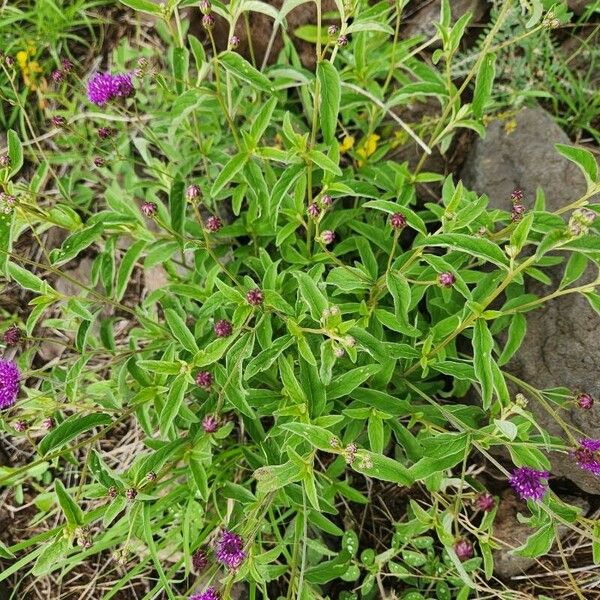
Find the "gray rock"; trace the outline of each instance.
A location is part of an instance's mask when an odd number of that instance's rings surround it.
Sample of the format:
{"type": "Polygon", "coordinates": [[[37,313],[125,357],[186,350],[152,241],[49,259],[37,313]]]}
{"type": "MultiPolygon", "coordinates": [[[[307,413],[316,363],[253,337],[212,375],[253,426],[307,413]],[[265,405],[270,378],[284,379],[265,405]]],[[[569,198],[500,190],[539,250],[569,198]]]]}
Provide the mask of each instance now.
{"type": "MultiPolygon", "coordinates": [[[[523,557],[511,554],[512,550],[523,545],[527,539],[535,530],[519,522],[517,518],[518,513],[528,514],[526,504],[516,499],[512,491],[507,491],[501,499],[495,521],[493,534],[495,539],[501,543],[504,547],[493,552],[495,575],[506,579],[522,574],[537,562],[536,558],[523,557]]],[[[582,509],[584,515],[588,512],[590,505],[585,499],[568,496],[563,499],[568,504],[582,509]]],[[[566,525],[559,525],[558,531],[562,540],[570,531],[566,525]]]]}
{"type": "MultiPolygon", "coordinates": [[[[598,400],[591,410],[583,411],[572,402],[564,408],[552,407],[575,436],[597,438],[600,427],[600,350],[597,333],[600,329],[600,318],[581,294],[568,294],[547,302],[540,308],[527,314],[527,333],[521,348],[507,367],[508,371],[538,389],[565,387],[573,391],[585,391],[598,400]]],[[[584,178],[579,169],[557,153],[554,143],[570,143],[566,135],[554,122],[551,116],[540,108],[521,110],[516,117],[516,127],[512,133],[507,132],[502,122],[496,121],[489,125],[486,138],[476,142],[463,170],[463,181],[467,187],[490,197],[490,206],[510,210],[510,193],[516,188],[524,189],[524,204],[531,207],[537,186],[542,186],[546,195],[548,209],[555,210],[579,198],[585,190],[584,178]]],[[[568,453],[553,452],[550,456],[553,474],[567,478],[589,493],[600,494],[600,479],[578,468],[568,453]]],[[[529,400],[528,406],[541,426],[554,435],[568,440],[562,425],[550,411],[536,399],[525,393],[529,400]]],[[[541,297],[549,294],[558,287],[563,271],[563,265],[544,271],[553,280],[550,287],[532,279],[528,281],[527,291],[541,297]]],[[[591,264],[577,286],[596,277],[598,269],[591,264]]]]}
{"type": "Polygon", "coordinates": [[[580,197],[586,191],[585,181],[578,167],[557,153],[554,147],[556,143],[569,144],[570,140],[566,134],[555,122],[552,116],[541,108],[528,108],[520,110],[515,117],[516,126],[512,129],[505,121],[495,120],[487,128],[486,137],[477,139],[465,162],[461,176],[466,188],[489,195],[491,206],[510,210],[510,195],[513,190],[520,189],[525,193],[525,206],[533,204],[538,185],[545,190],[548,210],[555,210],[580,197]]]}

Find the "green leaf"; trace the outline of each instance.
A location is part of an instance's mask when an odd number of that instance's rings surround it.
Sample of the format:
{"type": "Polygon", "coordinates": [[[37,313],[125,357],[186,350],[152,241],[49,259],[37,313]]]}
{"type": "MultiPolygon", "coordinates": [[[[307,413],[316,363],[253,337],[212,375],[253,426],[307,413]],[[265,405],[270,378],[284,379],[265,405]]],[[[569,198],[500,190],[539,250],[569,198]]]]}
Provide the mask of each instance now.
{"type": "Polygon", "coordinates": [[[473,329],[473,340],[474,362],[475,374],[481,386],[482,401],[484,410],[489,408],[492,402],[493,386],[493,373],[491,365],[492,357],[492,350],[494,345],[493,338],[484,319],[477,319],[473,329]]]}
{"type": "Polygon", "coordinates": [[[35,577],[43,576],[62,565],[63,560],[71,545],[68,539],[59,533],[58,538],[46,543],[42,551],[39,555],[32,569],[32,575],[35,577]]]}
{"type": "Polygon", "coordinates": [[[14,211],[9,214],[0,213],[0,274],[7,274],[8,254],[11,250],[11,241],[12,225],[14,218],[14,211]]]}
{"type": "Polygon", "coordinates": [[[593,188],[595,183],[598,182],[598,165],[594,156],[591,152],[583,148],[576,147],[562,144],[555,144],[555,147],[560,154],[578,166],[584,175],[588,188],[589,189],[593,188]]]}
{"type": "Polygon", "coordinates": [[[9,177],[11,177],[17,173],[21,168],[24,160],[23,155],[23,151],[21,143],[17,134],[13,129],[9,129],[7,133],[8,151],[8,155],[10,159],[9,177]]]}
{"type": "Polygon", "coordinates": [[[126,252],[121,262],[117,275],[117,281],[115,295],[117,301],[121,301],[124,295],[136,262],[147,244],[146,240],[137,240],[126,252]]]}
{"type": "Polygon", "coordinates": [[[415,241],[415,246],[435,246],[448,247],[452,249],[462,251],[469,255],[473,255],[497,265],[502,268],[506,269],[508,265],[506,256],[496,244],[484,238],[478,238],[465,234],[445,234],[433,235],[427,238],[415,241]]]}
{"type": "Polygon", "coordinates": [[[195,355],[199,350],[193,335],[183,320],[174,309],[165,309],[165,318],[169,328],[175,337],[187,351],[195,355]]]}
{"type": "MultiPolygon", "coordinates": [[[[183,237],[186,208],[186,201],[184,191],[184,183],[181,179],[175,178],[172,183],[169,194],[169,205],[171,224],[172,229],[182,238],[183,237]]],[[[179,243],[183,245],[183,239],[179,239],[179,243]]]]}
{"type": "Polygon", "coordinates": [[[230,51],[224,51],[219,56],[219,61],[227,71],[231,73],[239,79],[262,91],[269,93],[273,93],[274,89],[269,79],[255,68],[238,53],[230,51]]]}
{"type": "Polygon", "coordinates": [[[308,308],[312,317],[316,322],[320,322],[323,313],[328,307],[328,301],[324,294],[319,289],[313,279],[307,274],[303,272],[294,272],[293,274],[297,280],[300,293],[308,308]]]}
{"type": "Polygon", "coordinates": [[[292,422],[290,423],[285,423],[280,426],[282,429],[290,431],[304,438],[314,446],[320,450],[331,452],[333,448],[331,442],[335,436],[328,430],[322,427],[296,422],[292,422]]]}
{"type": "Polygon", "coordinates": [[[55,249],[50,252],[50,258],[54,266],[66,263],[76,257],[81,252],[92,244],[102,233],[104,229],[104,225],[101,221],[96,223],[70,235],[63,243],[60,249],[55,249]]]}
{"type": "Polygon", "coordinates": [[[250,136],[256,146],[270,123],[272,115],[277,104],[277,98],[272,96],[262,108],[256,117],[250,129],[250,136]]]}
{"type": "Polygon", "coordinates": [[[370,364],[353,369],[342,374],[335,378],[327,388],[327,396],[328,400],[334,399],[349,395],[350,393],[365,382],[373,375],[381,370],[381,365],[374,364],[370,364]]]}
{"type": "Polygon", "coordinates": [[[415,481],[407,468],[399,462],[388,457],[365,450],[359,450],[352,465],[353,469],[370,477],[377,479],[396,483],[407,486],[411,485],[415,481]]]}
{"type": "Polygon", "coordinates": [[[341,176],[342,172],[338,165],[334,162],[327,156],[321,152],[316,150],[312,150],[307,153],[308,158],[324,171],[331,173],[334,175],[341,176]]]}
{"type": "Polygon", "coordinates": [[[533,223],[534,215],[533,213],[529,213],[520,221],[513,231],[510,238],[510,245],[514,247],[518,253],[520,252],[528,238],[531,227],[533,223]]]}
{"type": "Polygon", "coordinates": [[[530,557],[532,558],[545,555],[548,553],[555,539],[555,533],[554,526],[551,522],[541,527],[541,528],[536,532],[528,538],[526,543],[521,547],[513,552],[516,556],[530,557]]]}
{"type": "Polygon", "coordinates": [[[294,342],[294,338],[289,335],[284,335],[274,341],[272,345],[266,348],[249,362],[245,370],[244,379],[247,380],[254,376],[254,375],[271,367],[282,352],[294,342]]]}
{"type": "Polygon", "coordinates": [[[317,68],[317,77],[320,84],[320,113],[321,129],[324,140],[327,144],[333,144],[335,141],[335,135],[337,124],[337,119],[340,106],[341,90],[339,74],[333,65],[329,61],[325,60],[318,63],[317,68]]]}
{"type": "Polygon", "coordinates": [[[177,94],[181,94],[184,92],[186,85],[186,81],[189,70],[189,51],[184,47],[175,47],[173,50],[173,55],[172,60],[175,89],[177,94]]]}
{"type": "Polygon", "coordinates": [[[45,435],[38,446],[38,451],[41,456],[45,456],[50,452],[68,443],[79,435],[96,427],[107,426],[111,424],[112,420],[109,415],[102,413],[95,413],[82,416],[79,414],[72,415],[66,419],[55,428],[45,435]]]}
{"type": "Polygon", "coordinates": [[[255,471],[253,476],[257,481],[257,490],[259,494],[266,494],[275,491],[289,484],[300,480],[303,476],[303,472],[300,466],[290,461],[280,465],[271,465],[259,468],[255,471]]]}
{"type": "Polygon", "coordinates": [[[54,487],[58,500],[60,506],[66,519],[68,524],[72,526],[79,526],[83,524],[83,513],[79,507],[72,498],[60,480],[61,479],[54,479],[54,487]]]}
{"type": "Polygon", "coordinates": [[[496,57],[495,53],[487,53],[482,61],[477,74],[473,99],[471,106],[473,113],[476,118],[482,118],[485,107],[490,98],[493,86],[495,75],[495,65],[496,57]]]}
{"type": "Polygon", "coordinates": [[[161,11],[160,5],[149,0],[119,0],[122,4],[131,8],[135,10],[147,13],[153,15],[160,15],[161,11]]]}
{"type": "Polygon", "coordinates": [[[160,428],[161,434],[165,437],[179,412],[188,386],[188,382],[185,375],[183,374],[177,377],[172,383],[164,406],[160,416],[160,428]]]}
{"type": "Polygon", "coordinates": [[[224,186],[230,182],[242,168],[248,159],[248,155],[243,152],[232,157],[222,169],[214,182],[210,192],[211,196],[217,196],[224,186]]]}
{"type": "Polygon", "coordinates": [[[525,316],[520,313],[516,313],[512,318],[509,326],[507,339],[501,354],[498,360],[498,365],[501,366],[505,365],[514,355],[521,345],[526,333],[526,329],[527,325],[525,316]]]}

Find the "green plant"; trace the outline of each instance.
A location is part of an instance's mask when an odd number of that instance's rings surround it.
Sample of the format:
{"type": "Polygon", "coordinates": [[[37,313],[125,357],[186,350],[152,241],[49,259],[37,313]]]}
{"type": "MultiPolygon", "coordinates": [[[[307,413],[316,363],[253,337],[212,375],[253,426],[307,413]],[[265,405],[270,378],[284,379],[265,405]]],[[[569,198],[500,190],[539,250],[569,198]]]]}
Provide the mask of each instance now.
{"type": "MultiPolygon", "coordinates": [[[[208,54],[199,40],[186,32],[185,1],[161,6],[142,0],[126,0],[128,6],[154,16],[167,45],[164,62],[124,43],[112,53],[111,71],[135,71],[135,98],[120,92],[100,107],[64,110],[66,125],[52,134],[52,148],[23,145],[29,128],[8,132],[8,151],[0,175],[6,212],[0,218],[0,267],[6,278],[28,293],[18,364],[23,374],[22,399],[1,414],[4,430],[32,453],[25,465],[0,467],[0,482],[36,506],[35,522],[45,530],[0,551],[15,562],[0,575],[2,581],[18,572],[64,578],[90,557],[113,553],[115,574],[95,597],[110,599],[128,586],[148,581],[143,598],[181,598],[196,590],[191,566],[209,560],[201,580],[229,599],[235,580],[246,583],[251,598],[383,597],[390,586],[408,598],[510,597],[511,592],[491,584],[494,510],[472,508],[485,487],[469,468],[483,457],[508,479],[507,466],[492,454],[495,446],[506,447],[515,466],[550,471],[547,450],[572,451],[577,442],[568,428],[563,439],[552,438],[537,426],[521,393],[554,411],[574,398],[570,390],[538,390],[516,379],[505,367],[526,334],[526,313],[559,295],[583,293],[598,311],[597,279],[580,283],[586,265],[600,261],[592,198],[600,189],[596,162],[589,151],[567,145],[556,149],[579,166],[588,185],[585,196],[554,213],[546,212],[541,189],[536,200],[513,197],[513,212],[487,209],[487,201],[451,178],[423,170],[424,158],[433,149],[448,150],[458,130],[469,127],[481,135],[494,84],[494,44],[513,2],[504,3],[468,72],[457,85],[452,69],[469,16],[451,24],[450,3],[443,1],[433,64],[419,57],[419,39],[400,42],[396,34],[404,3],[338,2],[340,31],[324,39],[318,18],[315,74],[303,68],[289,39],[276,64],[261,70],[232,50],[208,54]],[[382,481],[405,498],[385,549],[363,546],[351,507],[374,502],[370,487],[382,481]],[[430,96],[440,103],[440,117],[418,132],[391,109],[430,96]],[[386,134],[392,124],[421,147],[423,159],[413,168],[385,158],[397,141],[386,134]],[[525,282],[567,257],[565,276],[556,292],[542,298],[527,292],[525,282]],[[225,567],[211,554],[223,529],[235,531],[245,543],[225,567]],[[36,342],[47,337],[65,349],[46,365],[38,360],[36,342]],[[421,203],[416,192],[419,183],[440,184],[440,202],[421,203]],[[64,240],[50,249],[42,240],[49,229],[64,232],[64,240]],[[71,270],[85,258],[91,267],[85,277],[71,270]],[[473,84],[473,102],[463,103],[463,92],[473,84]],[[37,249],[26,255],[22,239],[37,249]],[[79,292],[63,292],[65,280],[79,292]]],[[[529,500],[530,523],[537,529],[520,553],[539,557],[550,549],[558,522],[569,524],[600,552],[596,526],[544,485],[543,501],[529,500]]],[[[287,0],[279,12],[262,2],[214,3],[213,10],[234,26],[246,11],[262,11],[285,23],[286,11],[300,3],[287,0]]]]}

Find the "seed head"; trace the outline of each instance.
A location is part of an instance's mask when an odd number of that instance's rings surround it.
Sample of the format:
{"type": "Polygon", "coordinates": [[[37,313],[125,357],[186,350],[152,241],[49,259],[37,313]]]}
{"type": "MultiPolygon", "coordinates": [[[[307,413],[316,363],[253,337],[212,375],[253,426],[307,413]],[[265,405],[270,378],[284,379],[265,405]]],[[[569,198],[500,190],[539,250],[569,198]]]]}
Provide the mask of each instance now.
{"type": "Polygon", "coordinates": [[[522,500],[531,499],[539,502],[544,496],[547,490],[547,479],[550,474],[546,471],[541,471],[526,467],[521,467],[513,470],[513,474],[509,479],[509,483],[515,492],[522,500]]]}
{"type": "Polygon", "coordinates": [[[244,543],[241,537],[231,531],[223,530],[217,544],[216,553],[217,559],[232,570],[236,569],[241,565],[247,555],[243,549],[244,543]]]}
{"type": "Polygon", "coordinates": [[[232,331],[232,327],[231,323],[227,320],[223,319],[216,322],[214,326],[214,332],[217,337],[227,337],[231,335],[232,331]]]}
{"type": "Polygon", "coordinates": [[[223,224],[220,218],[216,216],[211,215],[206,219],[205,224],[205,229],[210,232],[214,233],[218,231],[222,228],[223,224]]]}
{"type": "Polygon", "coordinates": [[[471,543],[466,540],[462,539],[457,541],[454,545],[454,550],[461,563],[473,557],[473,547],[471,543]]]}
{"type": "Polygon", "coordinates": [[[21,376],[18,368],[14,362],[9,360],[0,359],[0,409],[4,409],[12,406],[15,404],[20,388],[20,382],[21,376]]]}
{"type": "Polygon", "coordinates": [[[21,330],[15,325],[11,325],[3,334],[3,339],[4,343],[8,346],[13,346],[19,343],[21,336],[21,330]]]}
{"type": "Polygon", "coordinates": [[[262,304],[264,300],[264,294],[258,287],[247,292],[246,299],[249,304],[253,306],[258,306],[262,304]]]}
{"type": "Polygon", "coordinates": [[[450,272],[443,272],[438,275],[438,281],[439,285],[443,287],[448,288],[452,287],[455,282],[455,276],[450,272]]]}

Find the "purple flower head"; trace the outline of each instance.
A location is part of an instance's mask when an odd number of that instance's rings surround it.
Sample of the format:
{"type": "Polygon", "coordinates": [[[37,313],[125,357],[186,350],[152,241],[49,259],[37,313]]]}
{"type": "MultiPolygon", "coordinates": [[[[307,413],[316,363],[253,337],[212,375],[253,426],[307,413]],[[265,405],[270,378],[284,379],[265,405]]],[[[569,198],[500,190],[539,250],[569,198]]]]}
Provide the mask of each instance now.
{"type": "Polygon", "coordinates": [[[148,481],[151,482],[152,482],[156,481],[157,477],[157,476],[156,472],[152,471],[149,471],[146,476],[148,481]]]}
{"type": "Polygon", "coordinates": [[[328,245],[334,242],[335,238],[335,233],[331,230],[326,230],[321,233],[320,240],[324,245],[328,245]]]}
{"type": "Polygon", "coordinates": [[[509,479],[509,483],[515,492],[522,500],[531,499],[539,502],[544,496],[547,490],[547,482],[542,481],[548,478],[549,474],[547,471],[541,471],[526,467],[521,467],[513,470],[513,474],[509,479]]]}
{"type": "Polygon", "coordinates": [[[326,194],[321,198],[321,202],[324,207],[328,207],[329,206],[333,203],[333,199],[331,195],[327,194],[326,194]]]}
{"type": "Polygon", "coordinates": [[[28,426],[27,422],[23,420],[17,420],[14,424],[14,429],[18,432],[25,432],[28,426]]]}
{"type": "Polygon", "coordinates": [[[157,206],[155,203],[151,202],[144,201],[141,205],[140,209],[145,216],[151,217],[155,215],[157,211],[157,206]]]}
{"type": "Polygon", "coordinates": [[[48,417],[42,421],[42,428],[49,430],[53,429],[55,425],[55,421],[52,417],[48,417]]]}
{"type": "Polygon", "coordinates": [[[249,304],[253,306],[257,306],[262,304],[264,299],[264,294],[258,287],[247,292],[246,299],[249,304]]]}
{"type": "Polygon", "coordinates": [[[201,572],[207,567],[208,563],[208,557],[206,552],[202,549],[198,549],[192,556],[192,563],[193,569],[197,572],[201,572]]]}
{"type": "Polygon", "coordinates": [[[245,559],[246,555],[243,549],[244,543],[241,537],[227,530],[223,530],[220,538],[217,544],[216,553],[217,559],[231,569],[237,569],[245,559]]]}
{"type": "Polygon", "coordinates": [[[515,189],[511,194],[510,198],[513,203],[519,202],[523,199],[524,195],[523,191],[519,189],[515,189]]]}
{"type": "Polygon", "coordinates": [[[214,332],[217,337],[227,337],[231,335],[232,331],[232,327],[231,323],[227,320],[222,319],[216,322],[214,326],[214,332]]]}
{"type": "Polygon", "coordinates": [[[216,432],[218,428],[218,420],[213,415],[208,415],[204,417],[202,423],[203,431],[208,434],[216,432]]]}
{"type": "Polygon", "coordinates": [[[205,29],[209,31],[213,29],[215,24],[215,19],[213,15],[211,14],[205,14],[202,18],[202,25],[205,29]]]}
{"type": "Polygon", "coordinates": [[[102,167],[105,163],[104,159],[101,157],[95,157],[93,160],[95,166],[98,167],[102,167]]]}
{"type": "Polygon", "coordinates": [[[438,275],[438,283],[443,287],[447,288],[452,287],[455,282],[455,276],[450,272],[443,272],[438,275]]]}
{"type": "Polygon", "coordinates": [[[113,136],[115,132],[115,130],[109,127],[99,127],[97,131],[98,135],[100,139],[107,139],[113,136]]]}
{"type": "Polygon", "coordinates": [[[113,84],[113,97],[131,97],[134,93],[134,89],[132,81],[132,76],[128,73],[121,73],[119,74],[113,75],[112,86],[113,84]]]}
{"type": "Polygon", "coordinates": [[[511,222],[515,222],[519,221],[522,217],[526,210],[525,206],[521,204],[516,203],[512,205],[511,214],[511,222]]]}
{"type": "Polygon", "coordinates": [[[200,195],[201,190],[200,190],[199,186],[195,185],[196,184],[192,184],[187,187],[186,194],[186,196],[188,200],[193,200],[197,199],[200,195]]]}
{"type": "Polygon", "coordinates": [[[600,440],[596,439],[581,439],[579,442],[580,446],[574,451],[574,457],[579,466],[583,469],[597,476],[600,476],[600,440]]]}
{"type": "Polygon", "coordinates": [[[51,120],[53,125],[60,128],[65,126],[66,122],[65,118],[59,115],[54,115],[51,120]]]}
{"type": "Polygon", "coordinates": [[[492,511],[496,504],[495,500],[493,496],[487,492],[481,494],[476,498],[475,503],[476,507],[480,510],[484,512],[492,511]]]}
{"type": "Polygon", "coordinates": [[[0,409],[5,409],[15,404],[20,388],[20,380],[21,378],[19,370],[14,362],[8,360],[0,359],[0,409]]]}
{"type": "Polygon", "coordinates": [[[132,501],[137,497],[138,493],[136,489],[134,488],[130,488],[125,491],[125,495],[128,500],[132,501]]]}
{"type": "Polygon", "coordinates": [[[211,586],[211,587],[206,588],[206,590],[202,592],[190,596],[189,600],[219,600],[219,595],[215,588],[211,586]]]}
{"type": "Polygon", "coordinates": [[[196,376],[196,382],[198,386],[208,390],[212,386],[213,380],[212,374],[208,371],[200,371],[196,376]]]}
{"type": "Polygon", "coordinates": [[[107,494],[109,498],[113,499],[117,497],[118,493],[118,491],[116,487],[114,486],[110,486],[108,489],[107,494]]]}
{"type": "Polygon", "coordinates": [[[10,157],[6,154],[0,156],[0,168],[6,168],[10,166],[11,162],[11,161],[10,157]]]}
{"type": "Polygon", "coordinates": [[[205,226],[206,230],[214,233],[220,230],[223,226],[222,222],[220,218],[216,216],[209,216],[205,222],[205,226]]]}
{"type": "Polygon", "coordinates": [[[68,59],[64,57],[61,61],[61,63],[63,70],[67,73],[71,71],[73,67],[73,63],[68,59]]]}
{"type": "Polygon", "coordinates": [[[578,406],[582,409],[587,410],[591,409],[594,403],[594,399],[590,394],[586,393],[579,393],[576,398],[578,406]]]}
{"type": "Polygon", "coordinates": [[[6,345],[10,346],[18,344],[21,338],[21,331],[16,325],[12,325],[3,333],[3,340],[6,345]]]}
{"type": "Polygon", "coordinates": [[[14,57],[8,55],[6,56],[5,57],[5,61],[7,65],[8,66],[10,67],[14,65],[15,61],[14,57]]]}
{"type": "Polygon", "coordinates": [[[51,76],[53,81],[57,83],[63,81],[64,77],[64,71],[60,69],[57,69],[52,72],[51,76]]]}
{"type": "Polygon", "coordinates": [[[240,38],[236,35],[232,35],[229,41],[230,48],[234,50],[237,49],[240,43],[240,38]]]}
{"type": "Polygon", "coordinates": [[[113,76],[109,73],[96,73],[88,80],[87,91],[87,96],[90,101],[98,106],[104,106],[114,97],[113,84],[113,76]]]}
{"type": "Polygon", "coordinates": [[[334,24],[333,24],[328,27],[328,34],[329,36],[334,38],[337,34],[339,30],[338,26],[334,24]]]}
{"type": "Polygon", "coordinates": [[[453,547],[456,554],[460,561],[462,562],[472,558],[473,554],[473,547],[471,543],[467,540],[461,539],[456,542],[453,547]]]}
{"type": "Polygon", "coordinates": [[[390,226],[395,230],[399,230],[405,227],[407,223],[407,221],[404,215],[400,213],[393,213],[390,218],[390,226]]]}
{"type": "Polygon", "coordinates": [[[209,0],[201,0],[199,4],[199,7],[201,11],[204,15],[208,14],[211,12],[212,8],[211,4],[209,0]]]}
{"type": "Polygon", "coordinates": [[[307,211],[308,215],[312,217],[312,218],[316,218],[320,215],[321,210],[317,203],[313,202],[308,206],[307,211]]]}
{"type": "Polygon", "coordinates": [[[338,38],[337,43],[340,47],[344,47],[347,46],[348,42],[348,37],[345,35],[340,35],[338,38]]]}

